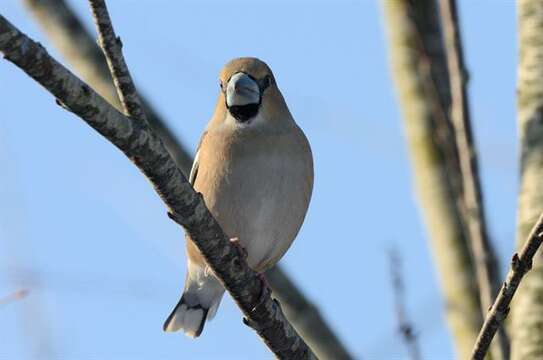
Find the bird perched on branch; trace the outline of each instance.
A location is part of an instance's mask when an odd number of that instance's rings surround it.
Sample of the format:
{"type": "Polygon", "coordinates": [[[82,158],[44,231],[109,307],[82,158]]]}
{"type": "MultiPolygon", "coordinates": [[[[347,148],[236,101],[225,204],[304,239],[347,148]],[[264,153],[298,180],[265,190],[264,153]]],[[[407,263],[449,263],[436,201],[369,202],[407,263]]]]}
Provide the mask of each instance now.
{"type": "MultiPolygon", "coordinates": [[[[201,139],[189,179],[195,190],[201,193],[209,209],[227,235],[244,249],[249,266],[257,272],[262,272],[271,267],[284,255],[296,236],[303,222],[311,197],[313,182],[313,162],[309,144],[304,134],[294,121],[269,67],[257,58],[237,58],[225,65],[220,74],[220,92],[214,113],[201,139]]],[[[224,292],[224,288],[212,272],[191,239],[187,236],[188,271],[182,296],[179,302],[164,324],[164,331],[176,331],[182,329],[190,338],[201,335],[206,320],[214,317],[224,292]]]]}

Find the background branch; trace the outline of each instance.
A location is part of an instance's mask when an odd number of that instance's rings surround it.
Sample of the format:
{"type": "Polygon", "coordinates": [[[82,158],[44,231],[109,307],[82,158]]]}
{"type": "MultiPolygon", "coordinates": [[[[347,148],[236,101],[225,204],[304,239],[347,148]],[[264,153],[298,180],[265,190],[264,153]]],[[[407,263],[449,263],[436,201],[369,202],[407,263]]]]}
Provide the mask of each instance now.
{"type": "MultiPolygon", "coordinates": [[[[517,249],[524,248],[531,229],[543,210],[543,61],[543,2],[536,0],[518,0],[517,5],[517,14],[519,53],[517,88],[517,117],[520,140],[520,186],[518,198],[517,249]]],[[[543,359],[543,256],[541,252],[533,259],[533,269],[526,276],[512,305],[511,338],[511,357],[515,360],[543,359]]]]}
{"type": "MultiPolygon", "coordinates": [[[[495,252],[489,238],[485,219],[482,190],[470,116],[467,92],[467,83],[468,77],[463,57],[463,52],[460,35],[457,7],[455,0],[440,0],[440,11],[444,35],[448,69],[451,91],[451,109],[450,113],[454,131],[461,173],[463,196],[462,209],[465,228],[468,233],[479,290],[480,303],[483,316],[487,313],[499,289],[499,274],[495,252]]],[[[499,341],[492,349],[493,359],[509,359],[509,341],[503,327],[499,333],[499,341]]]]}
{"type": "Polygon", "coordinates": [[[460,207],[462,183],[453,132],[448,116],[451,100],[450,89],[445,55],[437,8],[434,0],[383,0],[386,27],[389,35],[389,48],[392,69],[397,88],[413,170],[413,174],[437,269],[446,306],[446,317],[453,336],[458,358],[468,359],[482,322],[475,272],[460,207]]]}
{"type": "Polygon", "coordinates": [[[320,313],[318,307],[309,301],[299,289],[281,268],[277,266],[266,272],[266,277],[270,283],[273,291],[273,295],[278,299],[286,316],[317,356],[322,360],[347,360],[352,359],[352,357],[320,313]]]}
{"type": "Polygon", "coordinates": [[[113,108],[87,85],[48,55],[44,48],[24,35],[0,15],[0,51],[8,61],[12,62],[57,97],[59,103],[83,119],[92,127],[119,148],[146,176],[169,209],[172,218],[184,226],[214,272],[219,278],[247,317],[247,321],[263,339],[270,349],[280,358],[314,358],[313,354],[284,317],[277,303],[272,300],[259,278],[239,256],[237,251],[230,243],[227,237],[206,208],[202,198],[194,191],[163,146],[161,141],[144,123],[138,122],[124,116],[113,108]]]}
{"type": "MultiPolygon", "coordinates": [[[[490,310],[478,336],[471,358],[475,360],[480,360],[484,359],[494,335],[509,313],[509,305],[523,277],[532,267],[533,259],[543,240],[543,213],[532,230],[522,249],[519,254],[515,253],[512,258],[511,267],[507,276],[495,301],[490,310]]],[[[532,354],[525,358],[531,358],[532,354]]]]}
{"type": "Polygon", "coordinates": [[[105,0],[89,0],[89,2],[92,12],[98,35],[98,41],[107,61],[110,73],[125,114],[139,121],[143,121],[148,124],[139,96],[122,53],[122,43],[120,37],[116,36],[111,21],[106,5],[105,0]]]}
{"type": "Polygon", "coordinates": [[[417,342],[417,338],[413,327],[407,317],[407,311],[406,311],[404,295],[405,289],[404,283],[402,277],[402,265],[400,256],[397,251],[398,250],[392,249],[389,253],[390,268],[393,291],[394,291],[396,316],[398,323],[398,330],[405,344],[411,360],[421,360],[419,347],[417,342]]]}
{"type": "MultiPolygon", "coordinates": [[[[83,79],[87,83],[118,108],[122,109],[103,54],[76,14],[64,0],[23,0],[24,4],[44,30],[53,44],[83,79]]],[[[273,292],[273,296],[279,300],[286,316],[294,327],[315,353],[319,359],[350,360],[352,356],[324,318],[320,313],[317,306],[308,299],[301,290],[279,264],[267,271],[265,275],[273,292]]],[[[150,107],[149,102],[140,94],[140,98],[143,103],[149,124],[161,138],[165,146],[185,175],[189,174],[192,162],[192,158],[185,149],[181,142],[166,125],[168,121],[158,116],[156,111],[150,107]]]]}
{"type": "MultiPolygon", "coordinates": [[[[93,38],[73,11],[63,0],[23,0],[24,3],[42,27],[55,46],[73,67],[83,80],[90,85],[118,109],[123,110],[110,75],[106,61],[100,49],[93,38]]],[[[150,125],[159,136],[185,176],[189,175],[192,164],[192,156],[177,139],[165,121],[143,96],[139,94],[150,125]]]]}
{"type": "Polygon", "coordinates": [[[20,289],[2,297],[0,297],[0,306],[3,306],[8,304],[12,302],[20,300],[24,298],[28,295],[28,290],[24,289],[20,289]]]}

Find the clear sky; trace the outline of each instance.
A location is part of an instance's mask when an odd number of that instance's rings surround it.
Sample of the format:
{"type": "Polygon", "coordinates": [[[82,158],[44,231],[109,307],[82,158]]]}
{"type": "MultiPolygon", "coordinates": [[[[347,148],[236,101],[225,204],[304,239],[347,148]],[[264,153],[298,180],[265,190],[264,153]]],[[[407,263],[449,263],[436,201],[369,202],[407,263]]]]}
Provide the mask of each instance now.
{"type": "MultiPolygon", "coordinates": [[[[442,312],[443,305],[414,193],[402,126],[389,69],[381,5],[378,1],[213,1],[117,0],[108,2],[116,30],[123,40],[125,55],[138,86],[167,119],[181,140],[194,150],[213,109],[218,91],[217,75],[222,65],[235,56],[256,56],[269,63],[294,117],[307,134],[313,149],[316,173],[313,198],[303,230],[281,263],[321,311],[353,354],[366,359],[403,359],[407,356],[396,330],[387,250],[394,245],[402,255],[408,309],[425,359],[452,359],[452,345],[442,312]]],[[[178,299],[186,272],[182,230],[167,218],[165,207],[138,170],[116,149],[75,116],[56,105],[53,97],[11,64],[0,59],[0,297],[22,287],[31,290],[27,299],[0,306],[0,359],[269,359],[273,358],[254,332],[242,324],[239,308],[226,295],[216,316],[198,340],[162,332],[161,325],[178,299]]],[[[459,0],[466,57],[470,72],[472,113],[480,154],[489,224],[504,270],[514,246],[518,162],[515,105],[516,43],[515,4],[512,0],[459,0]]],[[[0,0],[0,13],[61,59],[18,0],[0,0]]],[[[70,2],[94,32],[86,1],[70,2]]]]}

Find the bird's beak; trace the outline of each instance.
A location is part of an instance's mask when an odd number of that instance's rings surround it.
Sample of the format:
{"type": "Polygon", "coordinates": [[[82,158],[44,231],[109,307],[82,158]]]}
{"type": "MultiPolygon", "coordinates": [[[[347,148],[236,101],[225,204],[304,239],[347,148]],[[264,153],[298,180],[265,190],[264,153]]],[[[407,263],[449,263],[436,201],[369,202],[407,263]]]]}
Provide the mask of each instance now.
{"type": "Polygon", "coordinates": [[[261,97],[260,89],[258,83],[249,76],[241,71],[232,76],[228,82],[226,89],[226,103],[228,107],[237,106],[241,106],[260,103],[261,97]]]}

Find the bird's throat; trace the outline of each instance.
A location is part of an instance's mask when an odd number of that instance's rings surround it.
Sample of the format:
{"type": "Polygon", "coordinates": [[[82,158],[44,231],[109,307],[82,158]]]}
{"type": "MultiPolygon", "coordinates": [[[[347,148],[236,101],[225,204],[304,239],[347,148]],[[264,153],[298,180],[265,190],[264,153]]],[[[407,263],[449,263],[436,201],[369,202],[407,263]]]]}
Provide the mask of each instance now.
{"type": "Polygon", "coordinates": [[[259,110],[260,104],[249,104],[245,105],[235,105],[228,107],[230,114],[238,121],[242,123],[248,122],[257,115],[259,110]]]}

